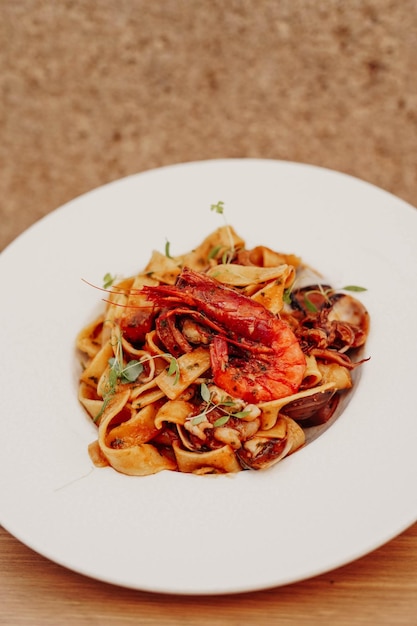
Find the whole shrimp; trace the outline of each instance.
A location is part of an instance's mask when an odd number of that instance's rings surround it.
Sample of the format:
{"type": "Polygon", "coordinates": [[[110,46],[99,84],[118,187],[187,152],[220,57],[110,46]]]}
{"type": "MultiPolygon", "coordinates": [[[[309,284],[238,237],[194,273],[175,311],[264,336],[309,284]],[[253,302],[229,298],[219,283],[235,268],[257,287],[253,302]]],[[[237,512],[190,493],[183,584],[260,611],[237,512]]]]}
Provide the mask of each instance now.
{"type": "Polygon", "coordinates": [[[200,334],[209,346],[212,373],[215,384],[233,397],[238,397],[249,403],[258,403],[280,398],[296,393],[301,383],[306,365],[305,358],[297,339],[287,323],[277,317],[261,304],[206,275],[184,267],[175,286],[162,285],[154,287],[146,286],[141,289],[147,298],[161,308],[156,326],[161,340],[170,352],[191,351],[193,347],[181,331],[181,325],[176,323],[176,319],[191,318],[194,324],[201,330],[200,334]]]}

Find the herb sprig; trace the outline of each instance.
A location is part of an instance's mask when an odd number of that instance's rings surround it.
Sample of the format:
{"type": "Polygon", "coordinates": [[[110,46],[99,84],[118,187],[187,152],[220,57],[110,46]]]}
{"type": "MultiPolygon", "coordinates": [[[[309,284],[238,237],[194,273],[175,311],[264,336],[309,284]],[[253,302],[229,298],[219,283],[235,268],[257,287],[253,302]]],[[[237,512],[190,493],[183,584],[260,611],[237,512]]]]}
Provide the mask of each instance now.
{"type": "MultiPolygon", "coordinates": [[[[313,294],[317,294],[322,295],[326,302],[330,302],[330,296],[340,291],[359,292],[367,291],[367,288],[354,285],[347,285],[338,289],[332,288],[324,289],[320,284],[317,289],[312,289],[305,292],[303,298],[304,304],[307,310],[314,313],[319,310],[309,297],[313,294]]],[[[291,305],[291,295],[294,285],[284,291],[283,298],[284,303],[291,305]]]]}
{"type": "Polygon", "coordinates": [[[161,357],[169,357],[168,375],[175,377],[174,384],[177,384],[180,376],[180,372],[177,359],[169,353],[165,353],[152,356],[147,356],[139,360],[133,359],[124,364],[122,338],[121,333],[116,340],[115,356],[108,359],[109,369],[108,379],[105,392],[103,396],[103,403],[101,408],[94,420],[95,423],[100,419],[107,406],[112,398],[116,393],[118,385],[130,384],[136,382],[143,371],[145,362],[161,357]]]}
{"type": "MultiPolygon", "coordinates": [[[[222,263],[226,264],[231,262],[234,256],[236,251],[231,230],[230,226],[227,221],[225,215],[225,209],[223,201],[219,201],[215,204],[211,204],[210,210],[215,212],[223,216],[225,227],[226,227],[230,242],[230,248],[224,251],[222,257],[222,263]]],[[[208,256],[209,260],[216,257],[219,252],[223,246],[215,246],[210,252],[208,256]]]]}
{"type": "Polygon", "coordinates": [[[109,272],[108,272],[104,275],[103,280],[103,288],[106,289],[107,289],[113,285],[116,280],[117,277],[109,272]]]}
{"type": "Polygon", "coordinates": [[[221,399],[220,402],[215,402],[213,398],[214,394],[209,389],[206,383],[202,382],[200,386],[200,395],[206,404],[203,410],[197,415],[192,418],[190,422],[194,425],[197,425],[207,420],[207,415],[215,409],[221,409],[224,413],[224,415],[216,420],[213,424],[214,427],[219,427],[225,425],[231,417],[240,418],[244,418],[250,414],[249,410],[244,411],[232,412],[226,409],[236,407],[236,403],[232,400],[221,399]]]}
{"type": "Polygon", "coordinates": [[[170,259],[172,259],[173,258],[170,251],[171,242],[170,241],[166,239],[165,246],[165,256],[170,259]]]}
{"type": "Polygon", "coordinates": [[[313,313],[318,312],[318,308],[315,305],[311,300],[309,296],[313,294],[319,294],[323,296],[326,302],[330,302],[330,296],[340,291],[344,291],[361,292],[368,290],[363,287],[352,285],[348,285],[336,290],[332,288],[326,289],[325,290],[320,284],[318,289],[314,289],[307,291],[304,295],[304,303],[308,311],[313,312],[313,313]]]}

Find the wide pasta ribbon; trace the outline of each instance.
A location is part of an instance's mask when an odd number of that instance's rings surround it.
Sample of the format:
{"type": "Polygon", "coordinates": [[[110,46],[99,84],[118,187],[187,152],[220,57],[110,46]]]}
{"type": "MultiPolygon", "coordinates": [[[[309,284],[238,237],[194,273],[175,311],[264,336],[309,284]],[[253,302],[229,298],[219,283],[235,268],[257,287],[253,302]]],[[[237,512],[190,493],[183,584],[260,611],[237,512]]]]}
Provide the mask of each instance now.
{"type": "Polygon", "coordinates": [[[165,469],[170,470],[176,470],[176,462],[167,455],[162,454],[158,448],[148,442],[157,434],[158,430],[155,425],[155,416],[157,412],[157,406],[153,404],[148,405],[120,424],[113,425],[113,421],[118,418],[127,404],[130,392],[128,390],[114,396],[109,402],[105,409],[99,426],[98,439],[98,445],[101,454],[114,469],[122,473],[129,475],[141,476],[153,474],[165,469]]]}

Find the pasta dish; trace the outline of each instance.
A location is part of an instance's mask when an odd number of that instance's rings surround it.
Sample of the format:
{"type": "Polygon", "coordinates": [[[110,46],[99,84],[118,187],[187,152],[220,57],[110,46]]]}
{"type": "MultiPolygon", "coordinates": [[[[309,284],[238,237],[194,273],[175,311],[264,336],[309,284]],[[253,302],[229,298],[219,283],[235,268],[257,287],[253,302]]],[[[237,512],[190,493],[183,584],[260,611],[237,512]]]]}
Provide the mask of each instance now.
{"type": "Polygon", "coordinates": [[[79,383],[79,401],[97,427],[97,439],[89,445],[89,455],[97,467],[109,466],[124,474],[142,476],[168,470],[198,474],[221,473],[267,469],[303,446],[308,428],[326,423],[334,413],[341,395],[352,388],[352,370],[364,361],[355,359],[365,343],[369,329],[369,314],[360,301],[347,292],[362,289],[357,287],[346,287],[336,290],[318,280],[311,281],[312,272],[297,255],[278,252],[262,245],[249,249],[231,226],[226,225],[214,231],[195,249],[181,256],[153,252],[146,267],[135,276],[112,282],[105,286],[105,306],[101,315],[79,333],[76,344],[82,365],[79,383]]]}

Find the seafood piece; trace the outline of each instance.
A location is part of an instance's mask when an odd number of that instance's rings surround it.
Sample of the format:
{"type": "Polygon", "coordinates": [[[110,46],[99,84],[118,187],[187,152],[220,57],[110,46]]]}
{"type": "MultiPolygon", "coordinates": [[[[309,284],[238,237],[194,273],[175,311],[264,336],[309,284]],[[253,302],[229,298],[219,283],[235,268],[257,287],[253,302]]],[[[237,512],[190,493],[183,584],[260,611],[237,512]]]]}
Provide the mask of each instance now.
{"type": "Polygon", "coordinates": [[[147,306],[143,296],[132,293],[129,297],[123,311],[119,324],[124,338],[134,346],[139,345],[144,342],[147,333],[151,330],[152,326],[154,312],[153,307],[147,306]]]}
{"type": "Polygon", "coordinates": [[[280,416],[274,428],[267,431],[259,431],[250,439],[244,443],[241,449],[236,452],[237,457],[244,468],[257,470],[262,469],[267,469],[305,444],[305,434],[301,427],[294,421],[290,418],[285,416],[280,416]]]}
{"type": "Polygon", "coordinates": [[[306,353],[313,354],[310,349],[333,350],[342,353],[363,346],[369,333],[370,318],[367,310],[361,302],[348,294],[336,293],[326,285],[314,285],[294,291],[291,295],[291,302],[294,310],[294,314],[299,320],[298,327],[294,330],[306,353]]]}
{"type": "Polygon", "coordinates": [[[199,344],[208,345],[213,335],[213,331],[222,332],[222,327],[214,323],[210,320],[202,313],[189,308],[183,308],[179,307],[165,312],[156,319],[156,328],[159,339],[173,356],[178,357],[184,353],[193,351],[194,348],[192,344],[199,344]],[[195,332],[194,336],[190,335],[190,317],[198,325],[193,328],[199,331],[200,338],[195,332]],[[183,321],[180,328],[176,325],[180,317],[183,321]]]}
{"type": "Polygon", "coordinates": [[[370,321],[370,317],[368,312],[362,303],[358,300],[347,294],[336,294],[332,300],[332,304],[327,318],[330,323],[335,324],[336,328],[342,327],[347,324],[350,328],[354,330],[354,337],[349,346],[351,348],[356,348],[362,346],[365,342],[369,331],[370,321]]]}
{"type": "Polygon", "coordinates": [[[319,424],[328,421],[336,409],[339,401],[339,396],[336,389],[330,389],[323,392],[319,392],[294,401],[285,406],[284,412],[287,417],[290,417],[297,422],[302,422],[303,427],[319,424]]]}
{"type": "Polygon", "coordinates": [[[292,308],[301,312],[305,315],[307,315],[313,311],[318,312],[330,304],[332,298],[328,294],[332,293],[332,288],[326,284],[313,284],[315,285],[310,285],[297,289],[293,289],[290,295],[292,308]]]}
{"type": "Polygon", "coordinates": [[[310,354],[323,361],[330,364],[336,364],[349,370],[352,370],[363,363],[369,360],[369,357],[356,362],[353,362],[348,355],[336,350],[332,349],[327,349],[313,348],[310,350],[310,354]]]}
{"type": "Polygon", "coordinates": [[[303,428],[325,423],[332,417],[338,405],[340,397],[340,391],[351,389],[353,383],[349,369],[337,363],[317,362],[317,368],[321,375],[321,386],[316,385],[308,389],[306,393],[298,393],[293,400],[289,402],[283,407],[282,412],[287,416],[298,422],[302,422],[303,428]]]}
{"type": "Polygon", "coordinates": [[[174,340],[171,346],[166,332],[171,318],[176,317],[177,312],[183,316],[198,317],[198,323],[209,328],[212,336],[209,346],[211,368],[215,384],[234,397],[239,397],[247,402],[254,403],[271,400],[295,393],[301,384],[306,366],[305,358],[298,341],[288,324],[266,309],[263,305],[203,274],[184,267],[175,286],[160,285],[155,287],[143,286],[143,294],[162,309],[157,321],[157,330],[161,333],[160,338],[169,350],[181,349],[183,344],[178,335],[179,327],[170,333],[174,340]]]}
{"type": "Polygon", "coordinates": [[[126,296],[126,301],[120,311],[116,312],[116,319],[120,316],[119,324],[124,338],[130,343],[134,345],[139,345],[144,342],[146,335],[152,328],[154,313],[154,307],[149,305],[140,290],[143,284],[152,285],[156,282],[147,276],[138,275],[134,280],[126,296]]]}
{"type": "MultiPolygon", "coordinates": [[[[196,451],[201,451],[209,449],[216,449],[224,444],[228,444],[235,450],[239,449],[243,443],[254,436],[260,427],[260,410],[256,405],[244,404],[240,399],[235,403],[229,396],[225,397],[223,392],[223,400],[218,404],[209,402],[204,405],[202,413],[195,414],[201,407],[194,407],[194,411],[190,413],[177,430],[184,447],[189,450],[196,451]],[[240,403],[243,410],[239,410],[240,403]]],[[[169,421],[173,421],[170,416],[169,421]]]]}
{"type": "Polygon", "coordinates": [[[210,346],[211,365],[215,383],[234,396],[239,397],[248,402],[255,403],[263,402],[291,395],[297,391],[301,383],[305,366],[305,358],[299,346],[297,340],[293,341],[293,332],[280,320],[276,319],[276,326],[271,332],[271,353],[255,352],[248,357],[247,352],[230,345],[226,339],[220,336],[215,336],[210,346]]]}
{"type": "Polygon", "coordinates": [[[295,401],[304,400],[308,401],[309,397],[316,396],[325,397],[327,402],[329,398],[326,393],[327,391],[331,390],[332,392],[337,391],[334,382],[328,382],[316,388],[304,390],[292,395],[282,398],[259,404],[259,408],[261,409],[261,425],[263,430],[270,430],[275,427],[276,424],[282,414],[287,414],[286,407],[294,403],[295,401]]]}

